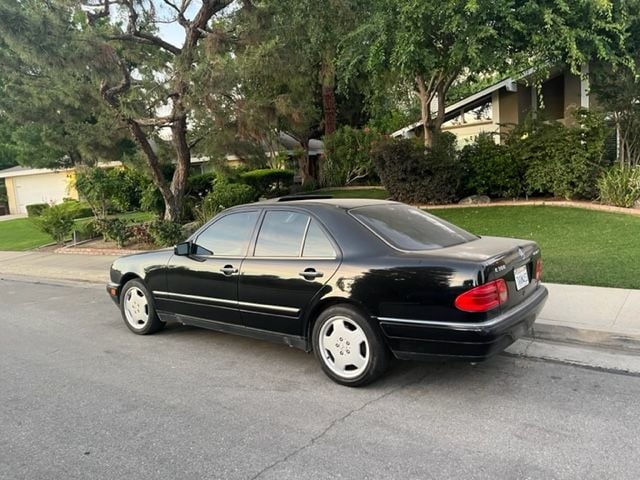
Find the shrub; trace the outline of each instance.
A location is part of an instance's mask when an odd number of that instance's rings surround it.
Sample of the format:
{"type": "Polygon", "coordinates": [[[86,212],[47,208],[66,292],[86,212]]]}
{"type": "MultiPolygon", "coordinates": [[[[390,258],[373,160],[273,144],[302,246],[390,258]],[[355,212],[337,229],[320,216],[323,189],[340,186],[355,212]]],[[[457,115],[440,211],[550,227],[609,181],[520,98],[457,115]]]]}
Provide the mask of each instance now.
{"type": "Polygon", "coordinates": [[[240,204],[252,202],[255,198],[255,190],[248,185],[222,182],[216,184],[213,191],[209,193],[203,202],[203,207],[206,203],[208,210],[216,212],[240,204]]]}
{"type": "Polygon", "coordinates": [[[147,187],[151,182],[148,178],[139,172],[129,168],[124,169],[112,169],[106,173],[118,188],[114,188],[109,199],[113,208],[118,211],[122,212],[126,212],[140,209],[142,197],[147,187]]]}
{"type": "Polygon", "coordinates": [[[461,176],[461,171],[455,148],[455,136],[444,133],[440,137],[438,143],[431,149],[427,149],[414,140],[396,139],[390,139],[384,142],[373,151],[373,161],[384,185],[394,199],[411,203],[448,203],[456,198],[461,176]]]}
{"type": "Polygon", "coordinates": [[[93,211],[89,204],[85,202],[81,202],[77,200],[73,199],[65,199],[62,204],[59,205],[61,208],[67,211],[71,214],[73,219],[85,218],[93,216],[93,211]]]}
{"type": "Polygon", "coordinates": [[[301,186],[301,190],[306,193],[312,192],[318,189],[318,184],[316,180],[312,177],[308,177],[304,182],[305,183],[301,186]]]}
{"type": "Polygon", "coordinates": [[[460,161],[465,171],[464,186],[464,195],[480,194],[495,197],[514,198],[526,193],[525,180],[526,165],[517,156],[513,156],[507,147],[496,144],[491,134],[480,134],[474,143],[464,147],[460,153],[460,161]]]}
{"type": "Polygon", "coordinates": [[[159,216],[163,216],[165,208],[164,200],[159,190],[154,184],[150,183],[144,190],[141,199],[141,209],[144,211],[151,211],[159,216]]]}
{"type": "Polygon", "coordinates": [[[606,171],[598,180],[599,199],[604,203],[627,208],[633,207],[636,201],[640,200],[640,167],[615,166],[606,171]]]}
{"type": "Polygon", "coordinates": [[[38,229],[48,234],[58,243],[62,243],[71,233],[73,229],[74,223],[71,213],[61,205],[56,205],[42,211],[41,215],[39,217],[33,218],[34,223],[38,229]]]}
{"type": "Polygon", "coordinates": [[[131,239],[132,234],[127,221],[117,218],[110,218],[106,219],[96,219],[95,223],[98,231],[103,235],[106,240],[114,241],[119,247],[123,247],[128,239],[131,239]]]}
{"type": "Polygon", "coordinates": [[[74,229],[76,233],[76,240],[86,240],[95,238],[99,236],[100,232],[98,231],[96,223],[94,219],[86,221],[78,221],[74,222],[74,229]]]}
{"type": "Polygon", "coordinates": [[[132,169],[106,169],[98,167],[85,167],[77,172],[76,176],[75,185],[82,198],[86,200],[92,209],[95,216],[105,218],[108,212],[114,210],[122,212],[140,208],[143,196],[151,182],[142,174],[132,169]]]}
{"type": "Polygon", "coordinates": [[[258,169],[245,172],[240,175],[240,179],[245,183],[253,188],[255,192],[255,200],[262,196],[269,198],[283,195],[288,192],[293,181],[294,176],[294,172],[288,170],[274,169],[258,169]]]}
{"type": "Polygon", "coordinates": [[[50,208],[50,205],[46,203],[39,203],[35,204],[31,204],[26,206],[28,217],[38,217],[42,214],[44,210],[50,208]]]}
{"type": "Polygon", "coordinates": [[[182,226],[178,223],[167,220],[157,219],[148,224],[148,230],[154,241],[160,247],[175,245],[183,240],[182,226]]]}
{"type": "Polygon", "coordinates": [[[507,145],[513,158],[518,162],[528,166],[525,176],[528,192],[550,193],[556,196],[570,199],[577,198],[595,198],[597,191],[596,183],[606,163],[603,158],[604,139],[606,135],[606,129],[601,118],[597,115],[580,110],[575,114],[577,126],[566,127],[558,122],[545,122],[541,120],[531,120],[514,130],[507,140],[507,145]]]}
{"type": "Polygon", "coordinates": [[[355,129],[345,125],[324,138],[325,158],[321,166],[320,183],[324,186],[340,186],[347,185],[356,181],[371,177],[374,173],[371,157],[371,152],[383,138],[381,134],[374,130],[368,128],[362,129],[355,129]]]}
{"type": "Polygon", "coordinates": [[[213,185],[218,176],[214,173],[202,173],[204,174],[193,175],[188,178],[187,183],[187,195],[191,196],[197,199],[203,198],[213,190],[213,185]]]}
{"type": "Polygon", "coordinates": [[[154,239],[149,230],[149,224],[145,223],[141,223],[137,224],[133,224],[129,226],[129,231],[132,237],[136,242],[149,245],[154,243],[154,239]]]}

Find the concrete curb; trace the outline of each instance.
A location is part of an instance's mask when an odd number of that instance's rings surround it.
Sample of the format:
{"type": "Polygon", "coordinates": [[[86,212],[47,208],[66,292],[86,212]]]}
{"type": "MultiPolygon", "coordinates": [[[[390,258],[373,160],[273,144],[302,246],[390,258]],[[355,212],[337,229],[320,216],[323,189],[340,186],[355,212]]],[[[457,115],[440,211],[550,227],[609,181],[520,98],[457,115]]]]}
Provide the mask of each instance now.
{"type": "Polygon", "coordinates": [[[566,326],[536,322],[527,337],[533,340],[551,341],[555,342],[616,350],[624,352],[640,354],[640,335],[630,334],[626,334],[566,326]]]}
{"type": "Polygon", "coordinates": [[[600,348],[596,349],[580,346],[522,339],[507,348],[504,354],[513,356],[559,362],[586,368],[637,376],[640,376],[640,355],[623,353],[618,351],[612,351],[600,348]]]}

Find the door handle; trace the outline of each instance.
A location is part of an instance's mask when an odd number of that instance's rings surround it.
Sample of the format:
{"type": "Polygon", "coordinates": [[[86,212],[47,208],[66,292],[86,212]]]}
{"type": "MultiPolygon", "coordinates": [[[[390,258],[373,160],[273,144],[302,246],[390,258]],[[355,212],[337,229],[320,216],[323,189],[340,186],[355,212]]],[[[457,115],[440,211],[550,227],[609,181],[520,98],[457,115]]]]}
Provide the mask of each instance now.
{"type": "Polygon", "coordinates": [[[311,280],[317,278],[323,277],[325,275],[321,272],[317,272],[314,268],[308,268],[298,274],[307,280],[311,280]]]}
{"type": "Polygon", "coordinates": [[[225,265],[224,267],[220,269],[220,273],[221,271],[224,275],[229,276],[233,274],[238,273],[238,269],[233,267],[232,265],[225,265]]]}

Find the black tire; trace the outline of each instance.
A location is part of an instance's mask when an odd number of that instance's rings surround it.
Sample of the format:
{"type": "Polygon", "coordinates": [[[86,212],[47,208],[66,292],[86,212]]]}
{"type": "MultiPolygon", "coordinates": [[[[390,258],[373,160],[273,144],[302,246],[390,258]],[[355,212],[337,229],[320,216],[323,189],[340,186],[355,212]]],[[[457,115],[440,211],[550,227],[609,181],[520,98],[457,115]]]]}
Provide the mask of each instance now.
{"type": "Polygon", "coordinates": [[[337,305],[328,308],[321,313],[314,324],[312,335],[312,343],[314,352],[325,374],[335,382],[345,386],[358,387],[369,384],[382,376],[389,364],[390,355],[379,328],[371,323],[365,316],[356,309],[348,305],[337,305]],[[363,364],[348,364],[352,359],[363,364]],[[339,359],[340,365],[335,361],[334,356],[339,359]],[[360,341],[363,333],[365,339],[360,341]],[[341,330],[346,335],[340,335],[341,330]],[[342,358],[337,356],[345,354],[342,358]]]}
{"type": "Polygon", "coordinates": [[[140,335],[145,335],[154,333],[164,328],[165,323],[161,321],[157,315],[155,308],[154,299],[143,282],[139,279],[132,279],[125,284],[121,291],[120,298],[120,311],[125,324],[134,333],[140,335]],[[139,300],[135,306],[134,312],[131,311],[134,306],[127,302],[129,298],[134,298],[134,294],[139,300]],[[140,320],[146,315],[146,321],[140,320]]]}

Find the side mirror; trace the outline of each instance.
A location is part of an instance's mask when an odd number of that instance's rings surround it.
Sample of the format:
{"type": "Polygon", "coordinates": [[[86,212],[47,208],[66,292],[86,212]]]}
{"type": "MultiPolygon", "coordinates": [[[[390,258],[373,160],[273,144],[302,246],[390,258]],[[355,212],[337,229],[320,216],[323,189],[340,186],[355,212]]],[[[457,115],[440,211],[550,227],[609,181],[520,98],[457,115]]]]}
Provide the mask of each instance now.
{"type": "Polygon", "coordinates": [[[188,242],[184,242],[177,244],[174,248],[174,254],[178,256],[188,256],[192,253],[193,249],[193,245],[191,242],[187,241],[188,242]]]}

